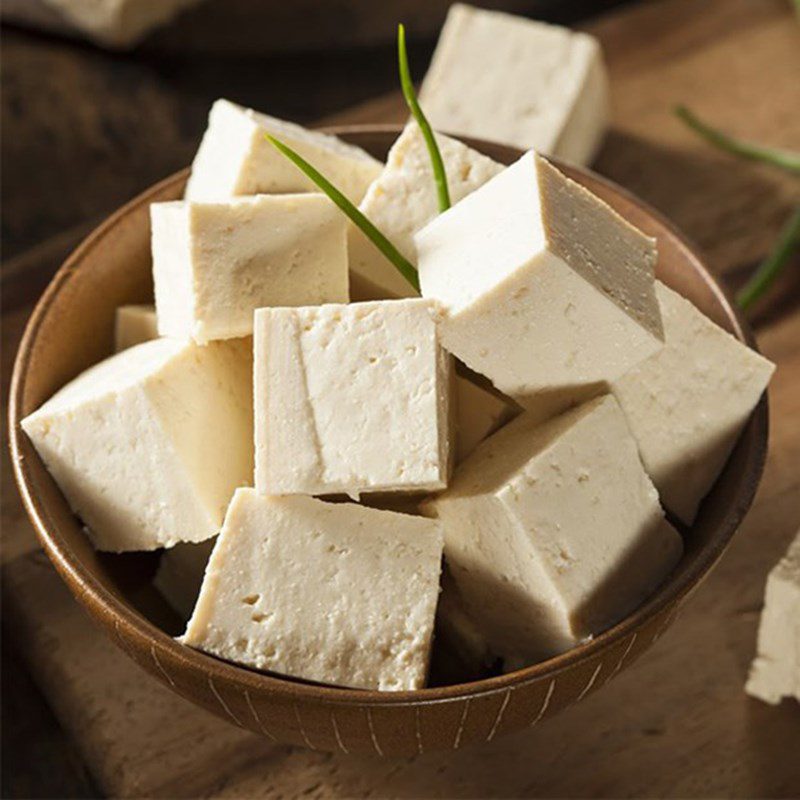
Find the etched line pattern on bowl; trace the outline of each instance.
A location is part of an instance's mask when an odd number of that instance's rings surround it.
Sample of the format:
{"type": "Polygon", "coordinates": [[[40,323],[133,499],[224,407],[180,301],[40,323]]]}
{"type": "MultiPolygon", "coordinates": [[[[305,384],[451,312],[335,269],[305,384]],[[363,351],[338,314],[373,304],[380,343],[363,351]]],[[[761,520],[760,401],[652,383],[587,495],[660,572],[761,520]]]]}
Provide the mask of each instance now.
{"type": "Polygon", "coordinates": [[[296,701],[293,704],[293,709],[299,732],[305,746],[312,750],[317,750],[318,748],[313,745],[307,734],[302,721],[299,707],[296,701]]]}
{"type": "Polygon", "coordinates": [[[549,684],[539,711],[537,715],[533,718],[528,727],[534,727],[544,717],[555,689],[556,683],[556,679],[552,678],[549,684]]]}
{"type": "Polygon", "coordinates": [[[349,751],[344,743],[336,720],[335,711],[331,710],[330,716],[335,739],[338,747],[345,754],[349,754],[349,751]]]}
{"type": "Polygon", "coordinates": [[[584,698],[586,694],[590,691],[603,667],[603,662],[601,661],[596,667],[587,683],[574,702],[578,702],[584,698]]]}
{"type": "Polygon", "coordinates": [[[496,734],[506,709],[510,701],[512,692],[514,687],[508,687],[502,702],[499,708],[493,724],[487,736],[486,741],[488,742],[492,740],[496,734]]]}
{"type": "Polygon", "coordinates": [[[631,651],[637,638],[637,632],[634,632],[631,636],[627,646],[619,661],[609,676],[609,680],[616,676],[622,668],[624,662],[631,651]]]}
{"type": "Polygon", "coordinates": [[[467,718],[471,701],[471,697],[467,697],[465,701],[464,706],[453,744],[453,749],[455,750],[459,749],[461,739],[467,718]]]}
{"type": "Polygon", "coordinates": [[[372,717],[371,708],[367,706],[364,709],[371,740],[374,750],[379,756],[384,757],[384,753],[379,743],[375,730],[372,717]]]}
{"type": "Polygon", "coordinates": [[[249,691],[245,688],[244,693],[245,701],[256,723],[263,734],[273,741],[277,742],[278,740],[276,736],[265,726],[252,701],[249,691]]]}
{"type": "Polygon", "coordinates": [[[155,646],[151,643],[150,651],[154,664],[172,688],[176,688],[176,684],[159,660],[156,653],[155,646]]]}
{"type": "Polygon", "coordinates": [[[213,694],[229,718],[239,727],[245,727],[231,709],[222,697],[214,683],[213,678],[209,676],[208,679],[208,684],[213,694]]]}

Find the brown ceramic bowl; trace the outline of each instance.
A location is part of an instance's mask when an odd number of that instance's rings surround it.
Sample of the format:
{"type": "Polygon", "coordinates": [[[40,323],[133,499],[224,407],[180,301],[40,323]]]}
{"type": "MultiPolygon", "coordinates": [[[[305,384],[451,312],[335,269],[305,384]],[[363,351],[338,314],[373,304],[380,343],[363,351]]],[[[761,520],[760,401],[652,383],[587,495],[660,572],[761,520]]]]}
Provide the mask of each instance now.
{"type": "MultiPolygon", "coordinates": [[[[78,600],[101,626],[140,666],[185,698],[236,724],[278,741],[319,749],[394,756],[469,746],[535,724],[602,686],[637,658],[670,626],[683,600],[721,556],[753,498],[765,458],[768,418],[766,398],[759,404],[691,530],[686,532],[685,556],[669,579],[644,605],[619,624],[569,652],[510,674],[412,692],[384,693],[328,687],[263,674],[230,664],[178,644],[170,635],[179,632],[148,583],[154,564],[152,554],[116,556],[96,553],[18,423],[70,379],[111,352],[114,310],[119,304],[148,301],[152,296],[148,207],[151,202],[181,198],[188,171],[184,170],[150,189],[113,215],[81,244],[57,273],[32,314],[18,353],[11,389],[10,426],[14,465],[22,496],[46,552],[78,600]]],[[[739,315],[692,248],[666,220],[625,191],[589,172],[561,165],[565,172],[603,198],[634,224],[659,240],[658,275],[723,327],[752,346],[754,340],[739,315]]],[[[335,132],[382,158],[400,130],[386,126],[344,128],[335,132]]],[[[503,146],[471,143],[499,161],[511,163],[520,153],[503,146]]]]}

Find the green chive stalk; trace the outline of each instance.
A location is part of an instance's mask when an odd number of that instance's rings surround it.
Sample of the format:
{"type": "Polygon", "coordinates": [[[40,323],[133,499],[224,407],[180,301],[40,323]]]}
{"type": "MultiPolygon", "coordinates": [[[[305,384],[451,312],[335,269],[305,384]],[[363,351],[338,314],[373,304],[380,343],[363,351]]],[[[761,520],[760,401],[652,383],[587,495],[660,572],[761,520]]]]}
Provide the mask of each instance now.
{"type": "Polygon", "coordinates": [[[386,237],[349,199],[299,154],[287,145],[269,134],[265,134],[267,140],[292,162],[323,192],[332,200],[373,243],[396,268],[416,291],[420,291],[419,279],[417,270],[397,249],[386,237]]]}
{"type": "Polygon", "coordinates": [[[756,270],[749,280],[736,296],[737,303],[741,309],[746,310],[766,292],[783,270],[793,255],[800,247],[800,207],[798,207],[784,227],[776,244],[771,252],[756,270]]]}
{"type": "Polygon", "coordinates": [[[404,24],[399,24],[397,41],[399,70],[402,92],[406,102],[424,137],[430,158],[435,181],[440,212],[446,211],[451,205],[446,173],[442,158],[434,134],[428,121],[418,102],[411,77],[408,62],[404,24]]]}
{"type": "Polygon", "coordinates": [[[675,114],[693,130],[709,142],[718,148],[743,158],[766,163],[800,176],[800,153],[775,148],[771,148],[740,140],[722,132],[708,125],[697,117],[694,113],[684,106],[680,105],[675,108],[675,114]]]}

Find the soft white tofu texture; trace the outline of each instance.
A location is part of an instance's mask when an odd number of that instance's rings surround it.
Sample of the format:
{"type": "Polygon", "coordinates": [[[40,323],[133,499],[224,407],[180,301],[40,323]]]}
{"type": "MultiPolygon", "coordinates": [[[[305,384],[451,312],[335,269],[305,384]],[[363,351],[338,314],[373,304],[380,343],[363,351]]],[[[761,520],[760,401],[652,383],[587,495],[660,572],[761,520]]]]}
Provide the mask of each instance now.
{"type": "Polygon", "coordinates": [[[159,337],[156,314],[154,305],[122,305],[116,309],[114,338],[115,344],[115,352],[117,352],[159,337]]]}
{"type": "Polygon", "coordinates": [[[655,241],[635,229],[608,206],[537,155],[531,152],[423,228],[415,237],[422,295],[441,302],[445,312],[440,327],[443,345],[474,371],[487,376],[500,391],[526,406],[544,404],[566,407],[656,352],[663,346],[663,329],[654,289],[655,241]]]}
{"type": "Polygon", "coordinates": [[[642,603],[675,566],[682,552],[682,538],[664,519],[656,491],[644,471],[621,409],[611,395],[602,396],[541,425],[524,413],[481,444],[456,471],[450,488],[430,501],[428,507],[445,525],[445,558],[469,613],[496,655],[515,663],[537,661],[568,649],[586,637],[606,629],[642,603]]]}
{"type": "Polygon", "coordinates": [[[221,525],[228,502],[237,486],[251,484],[253,474],[251,352],[250,339],[200,346],[172,339],[158,339],[123,351],[82,373],[21,423],[75,513],[83,520],[96,549],[117,552],[168,547],[180,541],[201,541],[214,535],[221,525]]]}
{"type": "Polygon", "coordinates": [[[456,413],[455,418],[455,442],[456,446],[455,463],[460,463],[475,449],[477,445],[506,422],[513,418],[519,412],[513,405],[461,375],[456,375],[454,380],[456,413]]]}
{"type": "Polygon", "coordinates": [[[785,697],[793,697],[800,701],[800,534],[798,534],[785,556],[770,573],[767,581],[764,605],[758,635],[757,656],[752,665],[746,687],[747,693],[771,704],[777,704],[785,697]]]}
{"type": "Polygon", "coordinates": [[[451,361],[439,344],[434,303],[420,299],[299,308],[261,308],[255,314],[255,393],[256,489],[265,494],[323,494],[346,493],[355,498],[364,491],[434,491],[445,487],[449,471],[449,392],[451,361]]]}
{"type": "Polygon", "coordinates": [[[151,30],[166,24],[185,8],[197,4],[202,0],[44,0],[44,2],[58,10],[70,24],[86,34],[93,40],[107,46],[124,48],[132,46],[147,35],[151,30]]]}
{"type": "Polygon", "coordinates": [[[712,322],[688,301],[658,281],[656,288],[665,330],[666,346],[658,353],[612,383],[612,390],[626,415],[646,469],[658,490],[664,505],[688,525],[693,522],[700,504],[721,471],[743,427],[766,387],[774,370],[774,365],[712,322]]]}
{"type": "Polygon", "coordinates": [[[318,192],[317,186],[265,138],[269,134],[291,147],[323,174],[355,204],[360,202],[369,185],[381,172],[382,164],[361,149],[346,143],[336,137],[305,129],[298,125],[271,117],[220,99],[213,104],[209,117],[209,124],[193,164],[185,195],[189,200],[211,200],[241,195],[306,192],[318,192]]]}
{"type": "Polygon", "coordinates": [[[251,335],[253,328],[253,311],[262,306],[285,306],[348,301],[347,220],[325,195],[303,195],[263,195],[203,203],[181,201],[151,204],[153,269],[158,325],[160,335],[189,338],[199,342],[251,335]]]}
{"type": "MultiPolygon", "coordinates": [[[[418,125],[412,121],[405,128],[390,150],[383,171],[370,186],[359,208],[410,262],[416,264],[416,250],[412,236],[440,213],[429,153],[418,125]]],[[[362,300],[412,296],[417,293],[390,262],[355,226],[350,225],[349,256],[353,298],[362,300]]],[[[457,202],[503,170],[504,166],[454,139],[436,133],[436,139],[445,166],[451,203],[457,202]]]]}
{"type": "Polygon", "coordinates": [[[216,539],[212,538],[198,543],[179,543],[165,552],[161,557],[153,582],[155,587],[173,608],[184,620],[188,620],[192,613],[198,597],[202,583],[204,572],[214,546],[216,539]]]}
{"type": "Polygon", "coordinates": [[[300,678],[351,687],[384,690],[412,690],[425,685],[439,584],[442,546],[441,525],[433,520],[367,508],[350,503],[328,503],[304,496],[265,497],[250,489],[237,490],[205,574],[200,597],[183,639],[184,643],[231,661],[300,678]]]}
{"type": "Polygon", "coordinates": [[[433,126],[446,132],[510,144],[523,150],[534,149],[577,164],[590,164],[601,144],[610,118],[607,77],[599,42],[589,35],[503,13],[483,10],[455,3],[450,9],[428,72],[420,89],[420,102],[433,126]]]}

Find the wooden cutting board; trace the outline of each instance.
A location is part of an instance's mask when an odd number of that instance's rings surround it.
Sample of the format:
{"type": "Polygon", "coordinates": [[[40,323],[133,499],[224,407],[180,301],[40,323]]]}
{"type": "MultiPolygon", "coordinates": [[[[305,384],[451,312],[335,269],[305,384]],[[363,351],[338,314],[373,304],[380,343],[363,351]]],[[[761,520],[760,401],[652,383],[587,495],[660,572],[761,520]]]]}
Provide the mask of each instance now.
{"type": "MultiPolygon", "coordinates": [[[[772,422],[769,460],[757,501],[725,558],[686,605],[677,623],[649,653],[599,692],[540,727],[475,750],[396,761],[327,754],[285,747],[250,735],[186,703],[146,676],[89,623],[37,548],[15,493],[3,451],[3,610],[34,677],[104,793],[116,796],[314,797],[419,796],[797,796],[800,792],[800,706],[790,702],[774,709],[746,697],[741,689],[752,654],[765,576],[800,526],[800,288],[792,278],[785,280],[779,297],[758,310],[759,345],[779,366],[770,391],[772,422]]],[[[798,182],[763,167],[737,161],[708,149],[671,117],[671,105],[683,101],[727,129],[763,142],[800,149],[800,31],[785,0],[665,0],[631,7],[599,20],[589,28],[603,41],[612,78],[614,126],[595,168],[655,204],[699,243],[714,269],[735,284],[763,256],[800,193],[798,182]]],[[[60,259],[86,231],[80,227],[3,266],[3,377],[7,379],[15,346],[33,302],[60,259]]],[[[401,121],[406,113],[395,94],[339,114],[329,122],[401,121]]]]}

